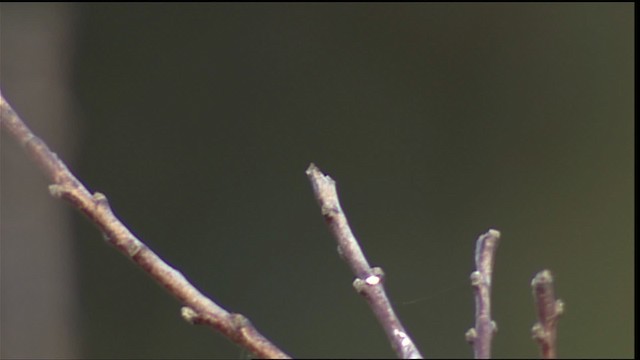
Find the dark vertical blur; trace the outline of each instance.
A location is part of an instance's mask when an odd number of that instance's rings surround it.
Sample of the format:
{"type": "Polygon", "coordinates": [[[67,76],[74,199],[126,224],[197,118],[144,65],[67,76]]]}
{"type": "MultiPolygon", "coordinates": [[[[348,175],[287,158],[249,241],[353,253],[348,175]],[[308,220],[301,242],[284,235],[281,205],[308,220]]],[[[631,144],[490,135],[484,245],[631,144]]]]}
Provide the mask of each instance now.
{"type": "MultiPolygon", "coordinates": [[[[474,240],[489,228],[502,230],[494,278],[494,314],[499,328],[494,347],[494,357],[535,357],[539,352],[529,333],[535,317],[529,284],[535,272],[548,267],[556,277],[556,291],[568,307],[559,329],[560,357],[627,357],[633,355],[633,115],[633,4],[433,4],[101,4],[79,5],[75,26],[74,95],[82,115],[81,154],[77,174],[91,189],[105,192],[118,215],[138,236],[225,308],[247,315],[263,333],[295,357],[388,357],[394,355],[364,301],[351,290],[352,275],[338,257],[304,173],[311,160],[337,180],[342,203],[371,263],[386,269],[390,297],[426,357],[471,357],[463,334],[473,323],[473,302],[467,279],[473,266],[474,240]]],[[[103,243],[97,231],[80,216],[75,216],[83,358],[238,358],[246,355],[223,337],[181,321],[178,304],[125,259],[103,243]]]]}

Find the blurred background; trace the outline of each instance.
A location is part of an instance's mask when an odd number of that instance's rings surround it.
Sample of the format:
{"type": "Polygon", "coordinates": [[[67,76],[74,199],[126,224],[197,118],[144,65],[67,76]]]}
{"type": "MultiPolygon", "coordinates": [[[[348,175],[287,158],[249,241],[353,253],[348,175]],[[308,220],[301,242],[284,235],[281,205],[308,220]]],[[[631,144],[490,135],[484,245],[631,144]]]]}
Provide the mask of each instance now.
{"type": "MultiPolygon", "coordinates": [[[[539,356],[529,331],[536,319],[529,281],[545,267],[555,275],[557,295],[567,303],[558,336],[560,358],[634,357],[634,40],[634,3],[503,4],[1,4],[1,92],[32,129],[51,146],[90,190],[106,193],[116,214],[152,249],[226,309],[246,315],[262,333],[295,358],[381,358],[395,356],[367,305],[351,288],[353,276],[336,252],[336,245],[322,219],[304,171],[312,161],[337,181],[343,207],[371,264],[383,267],[387,274],[387,291],[402,321],[426,357],[472,358],[463,334],[474,322],[474,304],[469,281],[476,238],[492,227],[502,232],[494,274],[493,313],[499,328],[493,352],[495,358],[525,358],[539,356]]],[[[208,328],[188,325],[179,316],[180,304],[124,257],[108,246],[94,226],[67,204],[49,197],[46,179],[11,138],[1,134],[1,354],[3,358],[247,358],[251,355],[208,328]]]]}

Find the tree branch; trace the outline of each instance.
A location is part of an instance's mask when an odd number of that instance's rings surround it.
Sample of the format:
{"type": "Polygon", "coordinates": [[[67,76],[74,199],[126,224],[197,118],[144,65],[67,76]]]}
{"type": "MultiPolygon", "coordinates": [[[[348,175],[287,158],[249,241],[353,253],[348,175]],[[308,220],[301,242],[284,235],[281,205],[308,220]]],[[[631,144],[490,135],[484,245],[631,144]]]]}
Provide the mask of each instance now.
{"type": "Polygon", "coordinates": [[[383,286],[384,274],[381,268],[371,268],[350,228],[345,215],[339,203],[335,181],[328,176],[323,174],[315,164],[311,163],[306,172],[312,186],[322,214],[338,244],[338,250],[342,257],[347,263],[356,277],[353,283],[355,290],[366,299],[386,334],[393,348],[399,357],[404,359],[413,358],[422,358],[421,354],[398,319],[387,297],[383,286]]]}
{"type": "Polygon", "coordinates": [[[475,257],[476,269],[471,275],[471,283],[474,290],[476,309],[476,316],[475,327],[467,331],[466,336],[467,341],[473,344],[475,358],[482,359],[487,359],[491,357],[491,342],[494,334],[497,330],[497,325],[491,318],[491,286],[493,266],[495,253],[500,236],[500,232],[492,229],[480,236],[477,241],[475,257]]]}
{"type": "Polygon", "coordinates": [[[186,307],[182,309],[183,318],[192,323],[205,324],[211,326],[236,343],[262,358],[290,358],[256,330],[244,316],[228,312],[198,291],[181,273],[166,263],[134,235],[125,226],[113,213],[105,196],[97,192],[92,195],[70,171],[67,167],[48,147],[43,141],[34,135],[0,94],[0,127],[14,137],[25,149],[53,184],[48,187],[54,197],[66,200],[89,218],[101,231],[108,242],[148,273],[154,280],[166,289],[186,307]]]}
{"type": "Polygon", "coordinates": [[[556,347],[557,325],[559,317],[564,311],[564,303],[560,300],[555,299],[553,284],[553,278],[549,270],[543,270],[536,275],[531,283],[534,299],[536,304],[539,321],[532,327],[532,336],[540,345],[542,357],[545,359],[555,359],[557,355],[556,347]]]}

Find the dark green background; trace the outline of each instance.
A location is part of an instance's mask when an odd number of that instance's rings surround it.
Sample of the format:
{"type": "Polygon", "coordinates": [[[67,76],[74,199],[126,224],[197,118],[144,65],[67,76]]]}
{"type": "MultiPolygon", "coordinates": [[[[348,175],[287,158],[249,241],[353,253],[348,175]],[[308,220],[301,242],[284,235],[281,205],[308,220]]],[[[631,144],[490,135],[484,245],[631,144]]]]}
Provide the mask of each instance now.
{"type": "MultiPolygon", "coordinates": [[[[634,338],[633,274],[634,20],[632,4],[573,3],[567,4],[208,4],[82,5],[76,13],[73,89],[81,116],[81,155],[75,172],[90,189],[105,192],[117,214],[140,238],[223,307],[246,315],[265,335],[294,357],[388,357],[394,354],[366,304],[351,288],[352,274],[337,255],[335,243],[324,224],[304,171],[312,161],[337,181],[342,204],[370,262],[386,270],[388,293],[405,325],[426,357],[471,357],[464,333],[473,323],[473,297],[468,283],[476,237],[491,227],[503,232],[495,266],[493,309],[499,330],[494,342],[494,357],[535,357],[539,352],[529,333],[535,317],[529,282],[536,272],[548,267],[556,277],[556,290],[567,306],[559,327],[559,353],[562,358],[632,357],[634,338]]],[[[86,358],[240,358],[248,355],[218,334],[186,324],[179,316],[179,304],[121,255],[106,246],[93,226],[77,215],[77,233],[83,349],[86,358]]]]}

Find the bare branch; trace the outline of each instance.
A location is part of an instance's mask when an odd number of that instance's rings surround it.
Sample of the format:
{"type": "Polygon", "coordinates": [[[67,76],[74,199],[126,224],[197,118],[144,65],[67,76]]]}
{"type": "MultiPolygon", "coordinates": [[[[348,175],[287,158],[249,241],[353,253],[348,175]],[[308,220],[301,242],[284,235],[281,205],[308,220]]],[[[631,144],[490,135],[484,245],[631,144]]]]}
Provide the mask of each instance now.
{"type": "Polygon", "coordinates": [[[491,342],[494,334],[497,330],[497,325],[491,318],[491,286],[493,266],[495,253],[500,236],[500,232],[492,229],[479,237],[477,241],[475,257],[476,269],[471,275],[471,283],[474,290],[476,309],[476,318],[475,327],[467,331],[466,336],[467,341],[473,344],[475,358],[482,359],[490,358],[491,354],[491,342]]]}
{"type": "Polygon", "coordinates": [[[387,297],[383,286],[384,274],[380,267],[371,268],[350,228],[345,215],[340,206],[335,181],[328,176],[323,174],[318,167],[311,163],[306,172],[312,185],[316,197],[321,209],[322,214],[338,244],[339,252],[352,270],[356,277],[353,285],[357,292],[366,299],[386,334],[393,348],[399,357],[404,359],[413,358],[422,358],[421,354],[398,319],[387,297]]]}
{"type": "Polygon", "coordinates": [[[199,291],[178,271],[166,263],[127,229],[113,213],[105,196],[97,192],[92,195],[70,171],[67,167],[48,147],[43,141],[34,135],[0,94],[0,127],[14,137],[27,151],[53,183],[49,188],[52,196],[66,200],[88,217],[103,233],[108,242],[148,273],[153,279],[167,290],[190,310],[183,311],[183,317],[193,323],[206,324],[214,328],[233,341],[247,349],[260,358],[290,358],[258,332],[244,316],[227,312],[199,291]]]}
{"type": "Polygon", "coordinates": [[[532,336],[540,345],[542,357],[545,359],[555,359],[557,356],[556,344],[557,330],[557,325],[559,317],[564,311],[564,303],[560,300],[556,300],[553,287],[553,278],[550,270],[543,270],[534,277],[531,284],[536,305],[539,320],[532,328],[532,336]]]}

